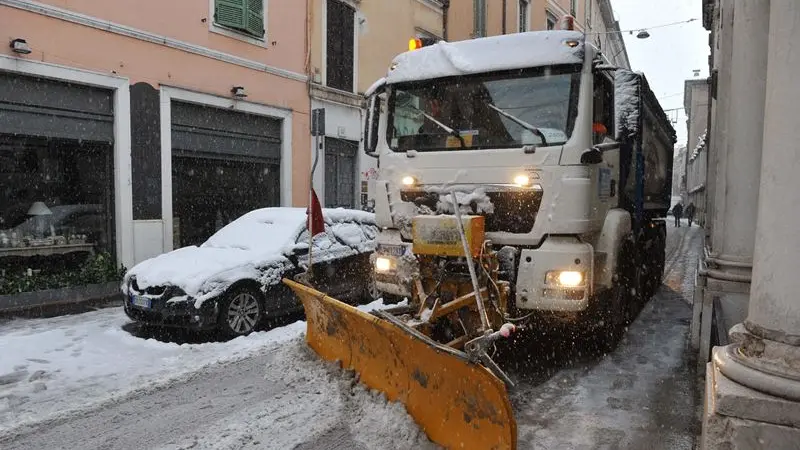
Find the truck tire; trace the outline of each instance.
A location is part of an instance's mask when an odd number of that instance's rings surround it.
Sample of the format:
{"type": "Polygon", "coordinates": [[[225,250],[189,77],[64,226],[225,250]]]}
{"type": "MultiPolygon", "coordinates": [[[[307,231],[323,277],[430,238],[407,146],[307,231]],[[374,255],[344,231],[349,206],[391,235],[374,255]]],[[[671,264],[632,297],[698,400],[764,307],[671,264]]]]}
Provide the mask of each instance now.
{"type": "Polygon", "coordinates": [[[612,288],[605,293],[603,316],[603,325],[599,330],[600,350],[607,351],[612,350],[624,334],[632,319],[633,304],[636,296],[633,292],[635,279],[633,259],[634,246],[630,239],[625,239],[620,247],[617,268],[614,275],[612,288]]]}

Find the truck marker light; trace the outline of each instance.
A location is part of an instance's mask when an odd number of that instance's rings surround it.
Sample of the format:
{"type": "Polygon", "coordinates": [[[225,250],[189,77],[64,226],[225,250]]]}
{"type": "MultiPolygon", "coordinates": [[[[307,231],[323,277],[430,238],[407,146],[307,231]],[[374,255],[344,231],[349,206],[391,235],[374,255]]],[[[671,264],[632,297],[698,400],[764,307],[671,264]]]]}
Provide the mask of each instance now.
{"type": "Polygon", "coordinates": [[[410,176],[404,176],[401,181],[404,186],[410,187],[415,185],[416,184],[416,180],[414,177],[410,176]]]}
{"type": "Polygon", "coordinates": [[[384,257],[377,257],[375,261],[375,268],[376,272],[388,272],[391,268],[392,262],[390,258],[384,257]]]}
{"type": "Polygon", "coordinates": [[[531,181],[529,176],[524,174],[520,174],[520,175],[515,176],[513,182],[514,184],[520,187],[524,187],[529,186],[531,181]]]}
{"type": "Polygon", "coordinates": [[[415,50],[421,48],[422,48],[422,43],[421,39],[415,38],[416,39],[413,38],[409,40],[409,44],[408,47],[409,51],[415,50]]]}

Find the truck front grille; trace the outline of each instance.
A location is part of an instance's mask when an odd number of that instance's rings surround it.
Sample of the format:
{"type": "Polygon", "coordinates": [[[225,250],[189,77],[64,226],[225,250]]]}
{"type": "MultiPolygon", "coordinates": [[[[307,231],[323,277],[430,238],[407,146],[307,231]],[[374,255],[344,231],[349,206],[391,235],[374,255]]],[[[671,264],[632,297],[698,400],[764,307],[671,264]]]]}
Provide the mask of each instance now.
{"type": "MultiPolygon", "coordinates": [[[[493,214],[478,213],[476,205],[471,205],[473,214],[479,214],[485,217],[486,232],[505,232],[519,234],[529,233],[533,228],[537,214],[541,204],[543,193],[541,189],[524,189],[520,188],[485,192],[493,205],[493,214]]],[[[435,192],[429,192],[418,190],[405,190],[400,192],[402,201],[414,203],[419,207],[425,206],[432,211],[436,212],[440,194],[435,192]]]]}

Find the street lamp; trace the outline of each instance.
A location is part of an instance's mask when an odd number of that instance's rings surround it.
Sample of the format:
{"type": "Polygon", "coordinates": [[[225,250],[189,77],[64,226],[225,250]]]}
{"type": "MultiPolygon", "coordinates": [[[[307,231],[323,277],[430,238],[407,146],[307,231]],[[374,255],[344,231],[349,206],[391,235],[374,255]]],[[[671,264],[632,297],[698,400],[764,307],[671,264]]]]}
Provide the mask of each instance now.
{"type": "Polygon", "coordinates": [[[643,29],[638,32],[637,37],[639,39],[646,39],[650,37],[650,35],[648,31],[643,29]]]}

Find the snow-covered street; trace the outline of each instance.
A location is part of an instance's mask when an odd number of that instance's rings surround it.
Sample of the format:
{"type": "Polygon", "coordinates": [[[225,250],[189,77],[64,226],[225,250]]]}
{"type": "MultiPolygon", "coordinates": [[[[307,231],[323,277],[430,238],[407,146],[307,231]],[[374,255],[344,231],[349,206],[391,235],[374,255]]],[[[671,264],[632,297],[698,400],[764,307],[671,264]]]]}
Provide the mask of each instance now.
{"type": "MultiPolygon", "coordinates": [[[[54,448],[177,449],[197,448],[404,449],[433,447],[400,404],[387,403],[383,397],[362,388],[351,376],[320,360],[303,344],[304,321],[225,342],[175,344],[135,336],[123,328],[129,321],[118,307],[50,319],[26,319],[0,323],[0,447],[7,449],[54,448]]],[[[541,342],[540,356],[516,369],[515,376],[524,382],[512,395],[518,426],[520,449],[595,449],[602,448],[691,449],[697,432],[697,394],[684,350],[690,315],[688,302],[694,262],[701,245],[701,228],[669,228],[665,285],[639,316],[615,352],[603,357],[567,342],[541,342]]]]}

